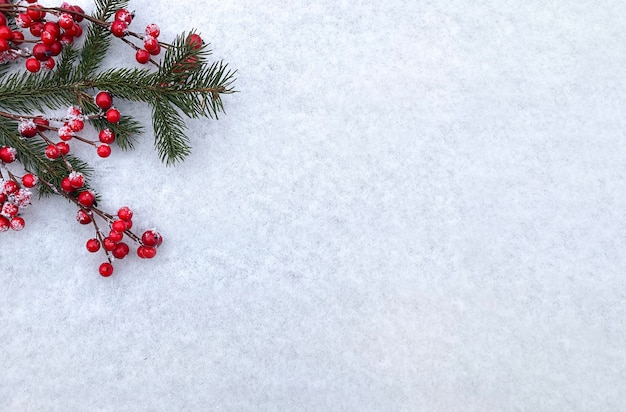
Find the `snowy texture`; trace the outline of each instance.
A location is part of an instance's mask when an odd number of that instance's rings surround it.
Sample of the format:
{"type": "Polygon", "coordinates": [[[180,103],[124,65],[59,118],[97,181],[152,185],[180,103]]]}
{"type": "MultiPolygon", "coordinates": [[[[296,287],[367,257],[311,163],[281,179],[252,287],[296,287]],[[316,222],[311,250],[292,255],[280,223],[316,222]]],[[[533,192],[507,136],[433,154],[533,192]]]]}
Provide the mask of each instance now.
{"type": "MultiPolygon", "coordinates": [[[[115,150],[109,159],[98,159],[90,149],[83,154],[99,167],[95,182],[109,211],[130,204],[136,228],[158,227],[166,240],[153,261],[132,259],[117,263],[115,275],[105,279],[96,274],[102,258],[84,250],[92,229],[75,223],[75,210],[60,198],[35,203],[27,212],[25,230],[1,234],[0,343],[0,411],[58,410],[393,411],[613,411],[626,409],[626,303],[625,298],[626,104],[624,1],[423,1],[351,2],[340,0],[309,2],[267,2],[238,0],[209,3],[134,1],[136,30],[154,22],[160,25],[162,40],[196,26],[221,57],[238,69],[237,94],[224,99],[228,114],[218,121],[190,121],[194,153],[185,163],[168,169],[159,163],[148,132],[133,154],[115,150]]],[[[119,44],[110,66],[133,65],[134,52],[119,44]]],[[[115,105],[149,124],[149,112],[141,106],[122,103],[115,105]]]]}

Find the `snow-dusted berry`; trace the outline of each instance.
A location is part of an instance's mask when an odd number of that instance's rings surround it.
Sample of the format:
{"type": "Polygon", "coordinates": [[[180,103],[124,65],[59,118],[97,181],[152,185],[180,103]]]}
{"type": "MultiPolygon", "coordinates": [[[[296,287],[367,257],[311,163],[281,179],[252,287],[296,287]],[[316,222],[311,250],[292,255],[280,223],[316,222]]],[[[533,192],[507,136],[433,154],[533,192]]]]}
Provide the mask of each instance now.
{"type": "Polygon", "coordinates": [[[145,29],[145,34],[149,36],[155,37],[155,38],[159,36],[160,34],[160,30],[159,26],[153,23],[149,24],[148,24],[145,29]]]}
{"type": "Polygon", "coordinates": [[[29,119],[25,119],[25,120],[20,121],[18,125],[18,131],[20,135],[27,138],[31,138],[35,136],[36,135],[38,130],[34,120],[29,119]]]}
{"type": "Polygon", "coordinates": [[[68,177],[70,184],[72,188],[77,189],[83,187],[85,182],[84,175],[81,173],[76,171],[72,171],[69,175],[68,177]]]}
{"type": "Polygon", "coordinates": [[[11,229],[15,231],[19,231],[23,229],[25,226],[25,221],[22,217],[16,216],[11,219],[10,224],[11,229]]]}
{"type": "Polygon", "coordinates": [[[4,146],[0,148],[0,161],[7,163],[11,163],[16,160],[17,154],[17,152],[15,148],[8,146],[4,146]]]}

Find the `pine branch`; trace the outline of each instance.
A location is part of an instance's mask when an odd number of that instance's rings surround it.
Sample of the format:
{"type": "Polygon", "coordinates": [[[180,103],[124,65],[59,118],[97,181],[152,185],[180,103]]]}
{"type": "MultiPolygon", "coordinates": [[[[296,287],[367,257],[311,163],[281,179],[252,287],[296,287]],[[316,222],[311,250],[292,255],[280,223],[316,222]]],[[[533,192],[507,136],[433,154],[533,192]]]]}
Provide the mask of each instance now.
{"type": "Polygon", "coordinates": [[[159,97],[155,96],[152,113],[153,121],[153,126],[155,133],[155,144],[161,161],[165,161],[169,165],[181,161],[190,153],[191,149],[189,139],[184,132],[186,128],[185,124],[180,114],[168,102],[164,101],[159,97]]]}

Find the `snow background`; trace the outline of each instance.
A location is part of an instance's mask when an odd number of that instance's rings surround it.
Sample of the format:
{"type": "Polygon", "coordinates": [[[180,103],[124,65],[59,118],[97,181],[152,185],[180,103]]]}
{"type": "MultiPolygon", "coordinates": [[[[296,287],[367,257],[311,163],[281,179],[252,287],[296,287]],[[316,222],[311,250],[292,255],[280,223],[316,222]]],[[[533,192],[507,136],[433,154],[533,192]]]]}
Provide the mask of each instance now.
{"type": "MultiPolygon", "coordinates": [[[[613,411],[626,409],[625,240],[626,146],[625,3],[617,1],[504,1],[268,2],[237,0],[202,4],[134,0],[135,30],[157,21],[165,39],[195,26],[212,45],[216,56],[238,69],[237,94],[224,98],[228,114],[218,121],[189,121],[194,151],[185,163],[168,168],[159,163],[148,132],[134,154],[117,151],[107,160],[89,157],[99,172],[95,180],[109,211],[128,203],[135,211],[135,227],[158,227],[166,239],[155,260],[124,259],[108,280],[96,274],[103,255],[89,255],[83,247],[92,232],[74,222],[75,210],[60,198],[37,203],[25,213],[27,230],[1,235],[0,262],[0,411],[69,410],[262,410],[613,411]]],[[[108,65],[132,65],[132,51],[120,44],[108,65]]],[[[120,103],[116,105],[149,123],[147,109],[120,103]]],[[[92,11],[89,1],[77,2],[92,11]]]]}

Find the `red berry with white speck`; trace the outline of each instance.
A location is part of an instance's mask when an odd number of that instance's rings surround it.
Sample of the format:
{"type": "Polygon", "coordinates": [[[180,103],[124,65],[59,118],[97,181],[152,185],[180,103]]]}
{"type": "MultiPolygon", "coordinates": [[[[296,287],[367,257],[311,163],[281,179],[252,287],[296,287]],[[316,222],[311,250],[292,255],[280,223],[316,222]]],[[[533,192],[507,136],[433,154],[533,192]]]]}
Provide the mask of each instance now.
{"type": "Polygon", "coordinates": [[[105,250],[110,251],[112,251],[117,245],[117,241],[116,241],[109,236],[104,238],[102,244],[105,250]]]}
{"type": "Polygon", "coordinates": [[[124,232],[126,229],[126,224],[124,221],[120,220],[115,220],[111,225],[111,229],[116,232],[124,232]]]}
{"type": "Polygon", "coordinates": [[[26,68],[29,72],[34,73],[38,72],[41,68],[41,64],[39,60],[33,57],[31,57],[27,59],[26,58],[25,65],[26,68]]]}
{"type": "Polygon", "coordinates": [[[114,142],[115,140],[115,136],[114,132],[107,128],[108,129],[104,129],[99,132],[99,141],[106,144],[110,144],[114,142]]]}
{"type": "Polygon", "coordinates": [[[149,36],[155,37],[155,38],[159,36],[160,34],[160,30],[159,26],[153,23],[149,24],[148,24],[145,29],[145,34],[149,36]]]}
{"type": "Polygon", "coordinates": [[[57,146],[53,144],[51,144],[46,147],[45,152],[45,156],[49,159],[53,160],[59,158],[61,154],[61,152],[57,146]]]}
{"type": "Polygon", "coordinates": [[[16,216],[11,219],[10,224],[11,229],[15,231],[19,231],[23,229],[25,226],[25,221],[22,217],[16,216]]]}
{"type": "Polygon", "coordinates": [[[126,9],[122,8],[123,9],[119,9],[116,11],[114,19],[117,21],[122,21],[126,23],[127,25],[131,23],[133,18],[133,14],[126,9]]]}
{"type": "Polygon", "coordinates": [[[64,13],[66,12],[60,14],[57,21],[60,27],[66,30],[71,28],[74,24],[74,18],[68,13],[64,13]]]}
{"type": "Polygon", "coordinates": [[[79,172],[74,171],[70,173],[68,177],[70,184],[73,189],[77,189],[83,187],[85,182],[84,176],[83,174],[79,172]]]}
{"type": "Polygon", "coordinates": [[[27,187],[28,188],[33,188],[38,182],[38,178],[34,174],[28,173],[21,178],[23,186],[27,187]]]}
{"type": "Polygon", "coordinates": [[[146,246],[153,247],[157,247],[161,245],[162,241],[162,237],[159,232],[158,232],[154,230],[146,230],[142,235],[142,243],[146,246]]]}
{"type": "Polygon", "coordinates": [[[82,209],[79,209],[76,216],[76,220],[81,224],[85,225],[91,223],[92,219],[89,213],[82,209]]]}
{"type": "Polygon", "coordinates": [[[143,49],[138,49],[135,56],[136,57],[136,61],[141,64],[146,64],[149,60],[150,62],[150,54],[147,50],[143,49]]]}
{"type": "MultiPolygon", "coordinates": [[[[1,192],[7,195],[10,195],[15,193],[19,190],[19,186],[15,181],[11,180],[8,180],[3,182],[1,180],[0,183],[1,183],[0,188],[1,192]]],[[[2,200],[5,201],[6,199],[2,200]]]]}
{"type": "Polygon", "coordinates": [[[10,226],[10,220],[5,217],[0,215],[0,232],[5,232],[9,230],[10,226]]]}
{"type": "Polygon", "coordinates": [[[122,259],[128,255],[129,251],[129,246],[125,243],[121,242],[116,245],[116,246],[112,251],[113,256],[117,259],[122,259]]]}
{"type": "Polygon", "coordinates": [[[56,144],[57,148],[58,148],[61,155],[66,155],[69,153],[70,149],[70,147],[68,143],[64,142],[60,142],[56,144]]]}
{"type": "Polygon", "coordinates": [[[111,22],[110,30],[113,35],[120,38],[125,36],[127,31],[128,24],[126,22],[119,20],[115,20],[112,24],[111,22]]]}
{"type": "Polygon", "coordinates": [[[17,156],[17,152],[15,148],[8,146],[4,146],[0,148],[0,161],[1,161],[5,163],[11,163],[15,161],[17,156]]]}
{"type": "Polygon", "coordinates": [[[30,138],[34,137],[37,133],[38,129],[36,124],[33,120],[27,119],[29,120],[22,120],[18,125],[18,131],[20,135],[26,138],[30,138]]]}
{"type": "Polygon", "coordinates": [[[11,218],[17,215],[19,211],[19,207],[18,206],[14,204],[9,202],[5,202],[0,210],[0,214],[8,218],[11,218]]]}

